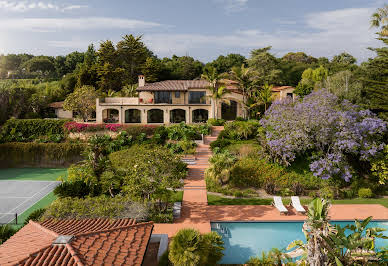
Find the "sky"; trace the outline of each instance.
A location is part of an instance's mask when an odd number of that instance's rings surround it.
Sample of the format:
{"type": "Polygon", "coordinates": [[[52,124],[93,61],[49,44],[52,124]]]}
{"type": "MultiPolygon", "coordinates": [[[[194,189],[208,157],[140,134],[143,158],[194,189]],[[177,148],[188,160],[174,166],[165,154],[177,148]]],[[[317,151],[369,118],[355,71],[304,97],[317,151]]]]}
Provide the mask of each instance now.
{"type": "Polygon", "coordinates": [[[272,51],[278,58],[289,52],[302,51],[315,57],[331,57],[342,52],[349,52],[361,62],[375,55],[366,48],[382,46],[376,38],[376,29],[371,29],[369,25],[370,16],[378,8],[384,5],[384,0],[196,0],[61,0],[0,0],[0,54],[19,53],[28,53],[36,55],[64,55],[74,51],[85,51],[91,42],[98,48],[101,41],[106,40],[119,41],[125,34],[143,35],[143,41],[160,58],[176,55],[188,55],[204,62],[212,61],[222,54],[239,53],[248,57],[251,50],[272,45],[272,51]]]}

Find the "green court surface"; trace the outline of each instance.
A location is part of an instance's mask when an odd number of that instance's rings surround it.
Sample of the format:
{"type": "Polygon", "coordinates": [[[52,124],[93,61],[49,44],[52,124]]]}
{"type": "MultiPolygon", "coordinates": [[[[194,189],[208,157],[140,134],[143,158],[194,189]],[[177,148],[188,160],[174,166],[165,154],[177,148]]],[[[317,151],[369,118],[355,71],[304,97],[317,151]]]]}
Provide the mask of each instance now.
{"type": "Polygon", "coordinates": [[[61,177],[65,179],[67,178],[67,168],[7,168],[3,169],[0,169],[0,180],[30,180],[51,181],[55,181],[61,177]]]}

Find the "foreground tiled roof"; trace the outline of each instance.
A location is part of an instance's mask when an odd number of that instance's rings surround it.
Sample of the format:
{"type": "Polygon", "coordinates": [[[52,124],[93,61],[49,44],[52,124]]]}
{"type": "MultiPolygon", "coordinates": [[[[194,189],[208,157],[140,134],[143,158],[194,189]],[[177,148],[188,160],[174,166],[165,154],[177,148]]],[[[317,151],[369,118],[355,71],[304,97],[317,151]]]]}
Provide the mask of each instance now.
{"type": "Polygon", "coordinates": [[[147,83],[143,86],[137,88],[137,91],[187,91],[189,87],[190,88],[205,88],[209,86],[210,85],[208,81],[204,80],[165,80],[167,81],[163,81],[151,83],[147,83]]]}
{"type": "Polygon", "coordinates": [[[135,220],[129,219],[110,220],[108,219],[81,219],[79,220],[48,220],[40,224],[32,221],[28,225],[24,226],[21,230],[0,246],[0,265],[141,265],[152,232],[153,222],[135,224],[135,220]]]}

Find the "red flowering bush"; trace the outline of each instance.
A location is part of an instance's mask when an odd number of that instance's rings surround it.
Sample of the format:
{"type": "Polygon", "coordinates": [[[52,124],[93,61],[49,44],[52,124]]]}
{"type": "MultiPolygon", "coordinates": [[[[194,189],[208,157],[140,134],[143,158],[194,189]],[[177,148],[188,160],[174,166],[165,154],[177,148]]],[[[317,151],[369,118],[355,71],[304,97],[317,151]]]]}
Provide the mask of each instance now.
{"type": "Polygon", "coordinates": [[[93,132],[107,130],[111,131],[116,132],[122,128],[123,127],[119,124],[93,124],[79,123],[71,121],[64,124],[64,128],[69,132],[93,132]]]}

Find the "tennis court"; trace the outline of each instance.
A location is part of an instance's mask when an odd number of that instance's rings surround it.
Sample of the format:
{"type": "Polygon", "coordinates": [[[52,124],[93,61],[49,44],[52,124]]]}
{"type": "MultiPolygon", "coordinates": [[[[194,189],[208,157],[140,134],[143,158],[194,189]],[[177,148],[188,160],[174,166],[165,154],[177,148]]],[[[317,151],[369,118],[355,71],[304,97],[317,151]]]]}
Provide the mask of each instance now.
{"type": "Polygon", "coordinates": [[[0,169],[0,224],[15,222],[15,214],[20,215],[50,193],[54,188],[60,184],[60,181],[56,181],[60,176],[64,176],[66,173],[66,169],[34,168],[10,168],[6,169],[0,169]]]}

